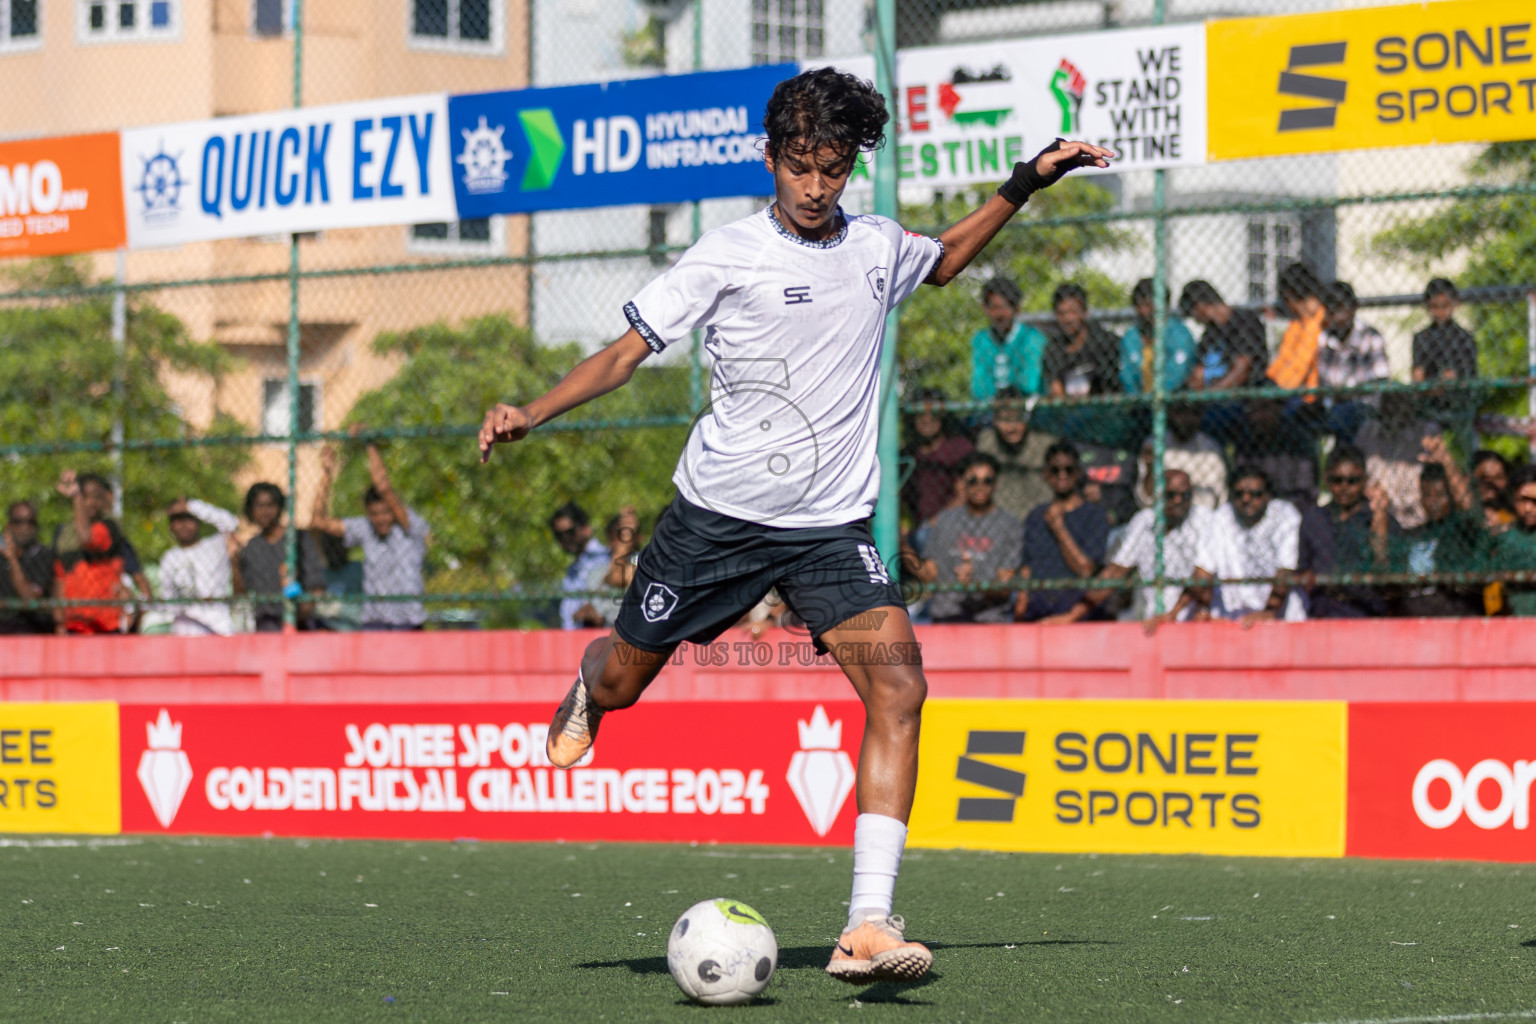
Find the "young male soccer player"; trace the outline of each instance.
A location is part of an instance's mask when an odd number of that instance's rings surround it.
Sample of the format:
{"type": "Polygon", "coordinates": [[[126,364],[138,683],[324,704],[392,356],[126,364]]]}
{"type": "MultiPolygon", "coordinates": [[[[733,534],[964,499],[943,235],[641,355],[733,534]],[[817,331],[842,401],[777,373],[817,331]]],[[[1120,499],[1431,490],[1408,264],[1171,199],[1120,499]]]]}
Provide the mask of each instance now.
{"type": "Polygon", "coordinates": [[[916,782],[920,710],[927,690],[904,602],[874,547],[867,523],[878,496],[879,365],[886,313],[924,282],[943,286],[958,274],[1033,193],[1076,167],[1106,166],[1110,152],[1084,143],[1058,141],[1030,163],[1019,163],[995,197],[936,239],[908,233],[884,217],[845,215],[837,204],[858,153],[879,146],[888,117],[882,98],[868,83],[831,69],[818,69],[778,84],[767,106],[765,163],[774,180],[775,200],[767,209],[708,233],[624,308],[631,329],[526,406],[499,404],[487,412],[478,440],[483,461],[496,443],[519,441],[538,425],[626,383],[642,360],[702,327],[714,365],[711,408],[691,432],[673,480],[680,491],[644,548],[611,634],[587,647],[574,685],[550,724],[547,753],[556,766],[570,767],[591,747],[602,715],[634,704],[680,642],[712,642],[773,587],[804,621],[815,639],[836,657],[867,709],[857,784],[854,881],[848,922],[826,971],[850,983],[917,980],[932,966],[930,950],[903,938],[904,923],[890,908],[916,782]],[[879,650],[912,652],[890,664],[868,664],[856,656],[872,642],[879,650]],[[872,635],[858,615],[876,609],[886,612],[872,635]]]}

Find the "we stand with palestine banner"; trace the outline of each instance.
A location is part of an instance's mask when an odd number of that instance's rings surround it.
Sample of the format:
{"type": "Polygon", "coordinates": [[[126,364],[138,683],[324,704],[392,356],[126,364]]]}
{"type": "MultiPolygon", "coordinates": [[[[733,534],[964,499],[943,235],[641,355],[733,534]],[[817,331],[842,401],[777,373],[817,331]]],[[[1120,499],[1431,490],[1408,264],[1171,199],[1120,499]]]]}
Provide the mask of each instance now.
{"type": "MultiPolygon", "coordinates": [[[[897,163],[901,182],[941,187],[1005,180],[1015,162],[1032,156],[1058,136],[1087,141],[1117,151],[1116,171],[1196,165],[1206,160],[1206,27],[1196,24],[899,51],[897,74],[897,163]]],[[[864,78],[874,77],[873,58],[837,61],[838,66],[864,78]]]]}
{"type": "MultiPolygon", "coordinates": [[[[761,116],[774,86],[800,69],[782,64],[606,83],[452,96],[432,94],[147,127],[97,135],[0,142],[0,258],[54,255],[119,247],[138,249],[283,232],[394,225],[554,210],[764,194],[772,188],[761,162],[761,116]]],[[[897,58],[896,156],[901,181],[935,188],[996,181],[1059,135],[1080,138],[1116,150],[1115,171],[1191,166],[1213,161],[1382,147],[1536,138],[1536,41],[1527,0],[1449,0],[1431,3],[1133,29],[900,51],[897,58]]],[[[875,75],[871,56],[833,61],[866,79],[875,75]]],[[[868,166],[860,166],[852,186],[867,185],[868,166]]]]}

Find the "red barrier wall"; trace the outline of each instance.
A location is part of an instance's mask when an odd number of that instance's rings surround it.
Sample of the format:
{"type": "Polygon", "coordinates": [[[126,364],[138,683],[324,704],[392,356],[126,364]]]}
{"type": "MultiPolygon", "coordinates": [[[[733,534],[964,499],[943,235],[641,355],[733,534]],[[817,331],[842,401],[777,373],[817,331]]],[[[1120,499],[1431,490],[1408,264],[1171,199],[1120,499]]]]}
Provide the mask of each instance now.
{"type": "MultiPolygon", "coordinates": [[[[918,628],[931,695],[939,697],[1046,698],[1324,699],[1356,701],[1536,701],[1536,630],[1520,619],[1348,621],[1265,625],[1246,631],[1227,623],[1181,624],[1147,636],[1139,625],[1118,623],[1059,626],[931,626],[918,628]]],[[[121,637],[113,638],[0,637],[0,700],[115,700],[127,703],[363,703],[556,701],[565,693],[583,648],[601,632],[541,632],[249,635],[226,638],[121,637]]],[[[806,637],[772,631],[752,648],[746,634],[733,631],[710,650],[687,648],[653,686],[646,700],[847,700],[851,692],[830,658],[802,666],[806,637]]]]}

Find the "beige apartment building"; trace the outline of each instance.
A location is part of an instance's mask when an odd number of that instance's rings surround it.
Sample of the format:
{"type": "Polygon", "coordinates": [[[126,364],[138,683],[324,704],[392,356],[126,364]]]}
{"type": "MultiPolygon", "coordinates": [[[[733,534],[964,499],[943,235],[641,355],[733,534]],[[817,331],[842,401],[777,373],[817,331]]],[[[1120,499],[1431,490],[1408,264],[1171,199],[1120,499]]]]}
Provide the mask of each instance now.
{"type": "MultiPolygon", "coordinates": [[[[0,0],[0,138],[69,134],[266,111],[293,105],[293,0],[0,0]]],[[[426,92],[465,92],[524,87],[529,83],[528,0],[303,0],[303,98],[306,106],[426,92]]],[[[503,311],[526,323],[528,282],[522,267],[337,277],[305,282],[300,289],[302,428],[336,429],[359,395],[386,381],[396,367],[371,348],[378,333],[503,311]]],[[[219,409],[237,417],[252,431],[287,434],[286,351],[289,299],[286,280],[251,284],[194,286],[154,291],[146,298],[181,318],[194,338],[216,340],[238,358],[238,369],[211,388],[206,381],[168,381],[190,424],[202,428],[219,409]]],[[[526,217],[444,224],[330,231],[300,239],[302,269],[319,270],[410,264],[429,268],[446,260],[524,253],[527,245],[526,217]]],[[[128,282],[204,280],[224,276],[287,273],[288,236],[193,244],[126,255],[128,282]]],[[[281,445],[259,453],[253,475],[280,480],[287,474],[281,445]]],[[[115,271],[115,254],[97,255],[97,276],[109,280],[115,271]]],[[[311,451],[304,455],[300,479],[312,479],[311,451]]]]}

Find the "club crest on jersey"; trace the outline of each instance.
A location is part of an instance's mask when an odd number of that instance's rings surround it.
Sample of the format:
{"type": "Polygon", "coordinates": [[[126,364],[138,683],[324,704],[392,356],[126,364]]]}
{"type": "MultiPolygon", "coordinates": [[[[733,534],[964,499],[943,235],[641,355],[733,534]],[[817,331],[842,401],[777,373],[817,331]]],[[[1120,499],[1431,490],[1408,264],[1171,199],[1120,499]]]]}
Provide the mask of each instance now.
{"type": "Polygon", "coordinates": [[[666,585],[658,582],[651,582],[646,589],[642,602],[642,613],[647,621],[653,623],[668,619],[678,604],[678,595],[666,585]]]}
{"type": "Polygon", "coordinates": [[[883,302],[885,297],[887,267],[876,267],[868,272],[867,279],[871,287],[873,299],[878,302],[883,302]]]}

